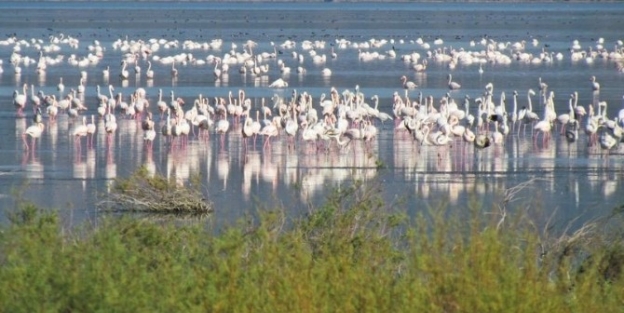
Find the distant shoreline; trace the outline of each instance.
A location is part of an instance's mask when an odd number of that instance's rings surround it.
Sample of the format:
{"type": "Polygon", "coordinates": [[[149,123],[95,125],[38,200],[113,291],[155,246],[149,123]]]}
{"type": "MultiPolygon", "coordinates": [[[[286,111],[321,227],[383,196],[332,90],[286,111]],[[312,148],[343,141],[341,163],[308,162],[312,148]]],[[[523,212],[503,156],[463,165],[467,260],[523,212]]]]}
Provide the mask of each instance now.
{"type": "Polygon", "coordinates": [[[387,1],[383,0],[372,0],[368,1],[352,0],[28,0],[24,1],[6,1],[9,2],[88,2],[182,2],[180,3],[189,2],[224,3],[416,3],[501,3],[585,3],[612,3],[623,2],[619,0],[532,0],[419,0],[415,1],[409,0],[391,0],[387,1]]]}

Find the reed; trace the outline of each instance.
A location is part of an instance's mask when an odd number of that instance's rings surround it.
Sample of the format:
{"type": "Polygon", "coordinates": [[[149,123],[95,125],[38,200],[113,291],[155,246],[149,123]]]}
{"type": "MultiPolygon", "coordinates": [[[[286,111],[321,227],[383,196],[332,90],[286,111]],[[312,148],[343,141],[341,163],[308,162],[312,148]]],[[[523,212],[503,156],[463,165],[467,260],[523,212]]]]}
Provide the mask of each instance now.
{"type": "MultiPolygon", "coordinates": [[[[175,225],[127,217],[106,216],[97,226],[86,225],[70,230],[64,229],[55,212],[38,208],[23,200],[9,215],[10,223],[0,229],[0,311],[12,312],[55,311],[208,312],[611,312],[620,311],[624,303],[622,218],[619,213],[602,221],[595,221],[579,230],[553,233],[551,226],[537,228],[525,210],[513,210],[505,200],[486,209],[475,200],[460,208],[450,207],[443,202],[409,218],[402,204],[386,204],[380,197],[381,186],[373,183],[357,182],[350,187],[334,191],[321,206],[310,210],[303,218],[290,219],[283,209],[263,210],[254,218],[244,218],[215,232],[204,225],[175,225]]],[[[508,196],[515,190],[509,189],[502,194],[508,196]]]]}

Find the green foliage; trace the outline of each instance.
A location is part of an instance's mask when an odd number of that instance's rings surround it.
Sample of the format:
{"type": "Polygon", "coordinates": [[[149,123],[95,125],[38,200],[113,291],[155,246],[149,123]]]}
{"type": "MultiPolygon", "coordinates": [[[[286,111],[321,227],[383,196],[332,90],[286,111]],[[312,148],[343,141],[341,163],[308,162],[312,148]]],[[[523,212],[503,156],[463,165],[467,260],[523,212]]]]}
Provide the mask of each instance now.
{"type": "MultiPolygon", "coordinates": [[[[620,232],[610,237],[602,231],[622,228],[611,220],[610,227],[587,227],[568,235],[552,236],[537,230],[529,218],[521,213],[505,213],[506,218],[486,213],[493,211],[470,202],[469,208],[449,208],[444,202],[410,219],[400,207],[384,203],[380,196],[380,186],[369,183],[358,182],[330,193],[324,204],[295,220],[288,220],[284,210],[262,210],[255,219],[244,218],[231,225],[221,226],[217,232],[202,225],[182,226],[125,217],[120,218],[106,217],[94,228],[64,230],[55,212],[42,210],[22,201],[10,215],[10,224],[0,229],[0,311],[10,312],[59,311],[64,312],[124,311],[135,312],[405,312],[618,312],[624,303],[624,243],[620,232]]],[[[171,185],[160,180],[153,185],[167,189],[171,185]]],[[[123,180],[116,188],[128,188],[123,180]]]]}

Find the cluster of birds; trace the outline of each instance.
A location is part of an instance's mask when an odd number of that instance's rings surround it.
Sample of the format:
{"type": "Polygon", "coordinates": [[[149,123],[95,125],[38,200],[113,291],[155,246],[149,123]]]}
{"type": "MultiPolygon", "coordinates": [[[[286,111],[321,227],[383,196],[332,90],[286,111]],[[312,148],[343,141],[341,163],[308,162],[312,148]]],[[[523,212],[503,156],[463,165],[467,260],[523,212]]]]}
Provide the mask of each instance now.
{"type": "MultiPolygon", "coordinates": [[[[427,72],[429,62],[444,64],[452,71],[459,65],[464,66],[478,65],[481,74],[485,64],[502,65],[517,62],[538,65],[560,61],[567,57],[561,52],[548,51],[545,45],[541,46],[536,38],[514,42],[497,41],[488,37],[470,41],[465,47],[455,48],[445,47],[443,39],[437,38],[430,43],[420,38],[413,40],[397,39],[372,39],[356,42],[341,38],[331,43],[321,40],[296,42],[289,39],[280,44],[271,42],[269,51],[260,51],[261,45],[250,39],[241,44],[233,43],[228,47],[221,38],[202,42],[190,40],[181,41],[158,38],[131,40],[127,38],[115,40],[111,45],[112,51],[121,54],[121,66],[118,76],[122,79],[129,79],[132,73],[154,79],[156,73],[152,67],[152,62],[161,66],[170,67],[171,78],[177,78],[181,71],[176,65],[201,67],[210,65],[215,80],[225,79],[234,68],[241,74],[267,78],[271,71],[269,60],[275,62],[279,78],[267,83],[270,88],[288,88],[288,78],[292,71],[304,76],[308,71],[305,66],[310,61],[323,77],[330,77],[332,73],[327,60],[336,60],[343,51],[357,51],[357,60],[364,62],[399,58],[416,72],[427,72]],[[288,64],[290,58],[293,71],[288,64]]],[[[23,67],[35,66],[38,75],[45,75],[47,68],[64,63],[80,68],[98,66],[108,49],[97,40],[87,45],[87,55],[80,55],[80,42],[78,38],[62,34],[49,37],[48,42],[38,38],[28,40],[11,37],[0,41],[0,46],[14,47],[10,59],[15,74],[20,75],[23,67]],[[62,53],[66,46],[73,51],[68,57],[62,53]],[[35,52],[39,57],[28,55],[29,50],[35,52]]],[[[624,69],[623,41],[619,40],[614,44],[613,50],[608,50],[604,38],[599,38],[589,46],[583,47],[578,40],[572,40],[568,52],[570,61],[592,63],[597,59],[612,60],[618,70],[624,69]]],[[[461,86],[448,74],[449,88],[458,90],[461,86]]],[[[418,85],[403,78],[403,87],[413,90],[418,85]]],[[[103,77],[107,80],[112,76],[110,66],[102,70],[103,77]]],[[[0,73],[3,70],[0,62],[0,73]]]]}
{"type": "MultiPolygon", "coordinates": [[[[539,96],[544,106],[541,118],[533,109],[532,97],[538,95],[532,88],[527,91],[526,105],[518,105],[518,92],[513,90],[511,107],[509,111],[505,91],[501,92],[498,104],[494,100],[494,83],[488,83],[484,88],[483,95],[473,100],[467,95],[459,105],[450,91],[436,102],[432,96],[424,97],[421,91],[417,99],[411,99],[409,90],[405,90],[404,97],[397,91],[392,95],[392,112],[379,111],[379,95],[368,97],[357,87],[340,92],[333,87],[317,101],[306,91],[299,93],[294,89],[290,98],[284,98],[275,93],[268,104],[263,97],[259,106],[240,89],[236,97],[231,90],[227,97],[210,98],[199,95],[190,106],[171,89],[169,101],[164,101],[161,88],[155,106],[160,117],[158,126],[154,119],[152,106],[144,88],[136,88],[127,103],[121,93],[114,94],[114,87],[110,85],[108,95],[102,94],[97,87],[97,114],[83,115],[87,108],[79,96],[71,96],[58,102],[54,95],[35,94],[32,85],[30,100],[25,96],[29,86],[24,84],[23,93],[15,92],[13,99],[18,115],[22,115],[26,104],[30,101],[34,113],[33,123],[23,134],[25,148],[30,149],[26,137],[39,138],[45,129],[43,111],[52,124],[61,111],[77,121],[70,133],[77,139],[94,135],[97,121],[104,123],[104,130],[111,136],[117,128],[117,118],[133,119],[141,123],[146,147],[151,148],[157,134],[161,134],[166,142],[184,145],[192,133],[202,140],[209,140],[211,133],[220,136],[222,146],[226,134],[238,126],[246,149],[250,138],[255,142],[258,136],[264,137],[263,148],[271,146],[271,139],[285,134],[291,147],[300,140],[328,149],[334,140],[339,147],[345,147],[354,141],[361,141],[366,145],[376,138],[381,127],[388,121],[393,121],[395,131],[408,131],[419,145],[445,146],[460,138],[478,148],[504,144],[506,135],[524,133],[529,125],[535,144],[541,134],[543,144],[549,140],[555,125],[560,125],[560,133],[572,142],[579,138],[579,129],[587,133],[589,145],[599,144],[603,149],[612,149],[623,140],[624,107],[614,119],[607,116],[607,104],[604,100],[597,103],[597,111],[591,103],[586,108],[578,103],[578,91],[570,95],[568,111],[557,115],[554,103],[554,92],[547,90],[547,85],[539,78],[539,96]],[[476,105],[476,114],[469,108],[476,105]]],[[[591,82],[593,92],[599,92],[599,84],[592,75],[591,82]]]]}
{"type": "MultiPolygon", "coordinates": [[[[586,105],[587,109],[578,103],[578,92],[572,93],[569,98],[567,112],[560,114],[555,111],[554,92],[547,90],[548,85],[539,78],[538,84],[541,101],[544,105],[541,118],[533,109],[532,98],[537,93],[532,89],[527,90],[527,103],[520,108],[518,101],[519,92],[513,91],[512,111],[507,109],[506,96],[505,91],[501,92],[498,105],[493,99],[494,86],[491,82],[486,85],[482,96],[475,99],[473,103],[477,105],[476,115],[472,115],[470,108],[470,97],[466,95],[462,106],[457,104],[449,92],[440,99],[438,108],[434,106],[434,100],[432,96],[423,99],[421,92],[418,101],[410,101],[407,90],[404,99],[395,91],[393,105],[394,115],[402,121],[396,128],[407,130],[419,144],[442,146],[450,144],[457,136],[479,148],[485,148],[491,145],[504,145],[506,135],[524,133],[529,125],[535,145],[540,134],[544,145],[551,138],[553,129],[558,126],[560,134],[570,142],[579,140],[579,130],[586,134],[590,146],[599,144],[602,149],[609,150],[618,146],[624,139],[624,96],[623,106],[615,117],[607,116],[607,101],[600,101],[586,105]]],[[[590,86],[595,99],[601,89],[594,75],[590,77],[590,86]]]]}
{"type": "MultiPolygon", "coordinates": [[[[231,130],[230,123],[237,125],[243,119],[241,131],[246,146],[248,138],[265,137],[264,147],[270,145],[270,139],[284,133],[294,140],[299,137],[305,141],[334,140],[342,147],[354,140],[372,141],[378,134],[377,121],[395,120],[396,128],[408,130],[420,144],[445,145],[460,137],[480,148],[504,143],[504,137],[517,127],[524,129],[530,124],[535,141],[540,133],[544,142],[549,138],[554,123],[560,123],[562,132],[571,140],[578,138],[578,130],[583,128],[590,137],[590,144],[598,142],[605,148],[612,148],[620,141],[623,116],[611,120],[606,115],[606,102],[597,103],[597,111],[592,104],[586,114],[575,93],[571,96],[569,112],[559,115],[555,111],[553,91],[547,93],[547,85],[539,79],[538,86],[544,105],[544,115],[540,118],[532,109],[531,97],[536,92],[528,90],[528,104],[519,109],[517,102],[518,93],[513,91],[513,110],[507,111],[505,93],[501,93],[499,105],[494,104],[494,87],[491,83],[485,86],[483,95],[475,99],[477,115],[470,114],[470,98],[466,96],[462,109],[450,95],[462,87],[448,74],[447,84],[450,92],[436,103],[431,96],[415,100],[409,99],[409,92],[419,87],[404,76],[399,78],[406,93],[403,98],[397,91],[392,97],[392,112],[380,112],[378,96],[366,97],[358,87],[339,93],[336,88],[330,88],[328,98],[324,93],[316,103],[311,94],[294,91],[289,100],[275,94],[267,105],[262,98],[260,107],[252,113],[254,101],[246,97],[243,89],[235,96],[209,98],[199,95],[188,109],[183,99],[175,96],[172,89],[170,101],[164,101],[161,88],[156,106],[160,116],[160,130],[156,125],[145,88],[138,88],[126,97],[109,83],[107,95],[96,86],[97,115],[85,116],[90,110],[85,102],[87,71],[81,71],[80,84],[66,93],[62,77],[57,86],[59,97],[35,91],[35,85],[24,84],[22,91],[15,90],[13,100],[18,116],[22,116],[28,103],[32,104],[34,115],[33,124],[24,133],[24,137],[39,138],[44,130],[43,116],[54,122],[58,114],[65,113],[71,118],[81,120],[71,132],[77,138],[93,135],[96,119],[103,122],[107,133],[113,134],[117,128],[116,118],[120,116],[140,120],[149,147],[159,132],[168,140],[196,133],[207,140],[211,132],[223,136],[231,130]]],[[[176,64],[206,65],[214,64],[214,80],[222,79],[233,65],[238,65],[240,74],[265,75],[270,72],[267,60],[276,59],[280,73],[285,75],[291,72],[282,57],[287,50],[299,64],[298,73],[305,73],[304,60],[309,55],[317,66],[325,64],[327,57],[322,51],[327,48],[324,41],[303,41],[299,44],[289,40],[281,44],[271,43],[272,52],[253,52],[259,45],[251,39],[242,45],[243,52],[238,51],[235,43],[222,57],[211,54],[204,58],[195,57],[190,51],[221,51],[224,41],[199,42],[156,39],[115,41],[111,47],[122,53],[120,79],[127,80],[130,76],[128,66],[132,64],[136,75],[145,74],[148,79],[153,79],[152,61],[171,67],[171,77],[179,76],[176,64]],[[187,51],[170,56],[159,56],[156,52],[168,49],[180,49],[187,51]],[[145,60],[149,67],[143,73],[139,60],[145,60]],[[301,52],[294,50],[300,44],[301,52]]],[[[470,46],[482,45],[485,49],[478,51],[446,49],[441,39],[433,40],[434,49],[420,38],[410,43],[428,50],[425,59],[417,51],[398,56],[393,46],[403,44],[404,40],[371,39],[360,43],[338,38],[331,48],[330,58],[339,58],[335,50],[353,49],[358,51],[358,59],[362,61],[399,57],[410,64],[416,72],[426,71],[428,62],[445,62],[451,70],[458,64],[464,65],[489,63],[506,63],[515,60],[528,63],[551,62],[563,57],[544,50],[538,56],[525,52],[527,42],[506,43],[496,42],[489,38],[470,42],[470,46]],[[393,48],[380,53],[372,49],[381,49],[390,43],[393,48]]],[[[75,50],[80,44],[77,38],[61,35],[51,36],[48,43],[38,39],[22,40],[13,37],[0,41],[0,46],[13,45],[11,59],[16,75],[22,72],[19,65],[36,64],[36,73],[44,75],[48,67],[64,61],[63,55],[49,56],[60,51],[64,43],[75,50]],[[39,60],[21,55],[22,48],[33,47],[39,54],[39,60]]],[[[622,59],[620,41],[612,52],[603,47],[604,40],[598,39],[595,49],[583,50],[575,40],[570,49],[571,60],[597,58],[622,59]]],[[[80,67],[97,65],[106,50],[97,40],[88,46],[89,55],[82,57],[72,54],[67,59],[68,64],[80,67]]],[[[282,76],[266,86],[279,89],[288,87],[287,76],[282,76]]],[[[596,78],[591,77],[592,89],[596,93],[600,87],[596,78]]],[[[111,75],[109,66],[101,72],[106,82],[111,75]]],[[[331,75],[331,69],[324,67],[321,75],[331,75]]],[[[30,147],[24,138],[25,147],[30,147]]]]}

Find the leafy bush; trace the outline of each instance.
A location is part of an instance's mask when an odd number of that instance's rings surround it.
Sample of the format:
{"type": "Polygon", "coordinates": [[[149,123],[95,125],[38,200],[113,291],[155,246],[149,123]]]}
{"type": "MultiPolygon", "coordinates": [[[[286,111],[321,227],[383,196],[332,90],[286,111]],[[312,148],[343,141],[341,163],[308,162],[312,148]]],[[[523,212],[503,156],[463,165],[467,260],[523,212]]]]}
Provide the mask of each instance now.
{"type": "MultiPolygon", "coordinates": [[[[491,209],[472,204],[465,208],[449,208],[444,203],[412,218],[407,217],[402,206],[382,202],[378,185],[358,182],[351,187],[333,192],[324,204],[303,217],[290,221],[282,209],[264,210],[254,219],[245,218],[216,231],[201,225],[181,226],[126,217],[107,217],[95,227],[87,225],[71,230],[64,230],[55,212],[39,209],[24,201],[12,212],[10,225],[0,229],[0,310],[8,312],[58,311],[203,312],[595,312],[619,312],[624,304],[624,279],[622,273],[624,249],[620,216],[589,225],[575,232],[553,236],[539,228],[520,210],[492,218],[491,209]]],[[[496,204],[495,211],[504,209],[496,204]]]]}

